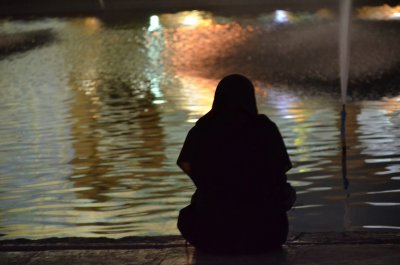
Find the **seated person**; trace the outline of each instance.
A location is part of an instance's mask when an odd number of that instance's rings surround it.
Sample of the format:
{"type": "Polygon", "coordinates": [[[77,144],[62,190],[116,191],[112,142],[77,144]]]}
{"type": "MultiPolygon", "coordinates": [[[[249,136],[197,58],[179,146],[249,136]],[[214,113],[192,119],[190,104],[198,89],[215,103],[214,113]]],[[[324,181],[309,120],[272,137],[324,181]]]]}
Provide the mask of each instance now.
{"type": "Polygon", "coordinates": [[[280,247],[286,240],[288,232],[288,222],[286,211],[290,209],[295,199],[295,191],[287,182],[286,173],[291,167],[291,162],[288,155],[281,135],[276,125],[267,116],[258,114],[255,96],[255,90],[250,80],[241,75],[235,74],[223,78],[219,83],[216,90],[212,109],[205,115],[198,120],[196,124],[188,133],[177,162],[180,167],[192,180],[197,188],[189,205],[181,210],[178,219],[178,227],[184,238],[197,248],[208,252],[219,253],[250,253],[267,251],[273,248],[280,247]]]}

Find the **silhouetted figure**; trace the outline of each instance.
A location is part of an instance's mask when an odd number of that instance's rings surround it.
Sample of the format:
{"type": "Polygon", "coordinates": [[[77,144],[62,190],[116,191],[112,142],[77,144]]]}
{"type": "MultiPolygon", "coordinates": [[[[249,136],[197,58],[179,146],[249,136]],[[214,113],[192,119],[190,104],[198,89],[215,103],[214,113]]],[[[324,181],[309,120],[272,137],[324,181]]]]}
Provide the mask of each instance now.
{"type": "Polygon", "coordinates": [[[249,253],[266,251],[272,248],[278,247],[286,241],[288,230],[288,222],[286,211],[290,209],[295,199],[295,192],[287,182],[286,173],[292,166],[282,138],[277,126],[266,116],[258,114],[255,97],[255,92],[251,81],[242,75],[234,74],[226,77],[221,80],[217,87],[212,108],[208,113],[198,120],[195,126],[189,132],[178,159],[177,163],[186,174],[190,176],[197,189],[192,197],[191,204],[180,211],[178,222],[178,227],[183,236],[193,245],[202,250],[217,253],[249,253]]]}

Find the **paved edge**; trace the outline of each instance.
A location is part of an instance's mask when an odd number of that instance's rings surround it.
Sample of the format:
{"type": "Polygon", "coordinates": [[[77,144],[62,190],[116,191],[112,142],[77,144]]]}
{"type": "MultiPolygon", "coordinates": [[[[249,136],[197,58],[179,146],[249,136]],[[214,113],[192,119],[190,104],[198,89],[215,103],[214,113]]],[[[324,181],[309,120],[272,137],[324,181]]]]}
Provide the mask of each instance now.
{"type": "MultiPolygon", "coordinates": [[[[138,236],[134,237],[127,237],[118,239],[104,238],[81,238],[77,237],[59,238],[49,238],[36,240],[24,239],[0,240],[0,252],[19,251],[34,251],[57,250],[73,250],[96,249],[157,249],[183,247],[185,246],[185,240],[180,236],[138,236]]],[[[317,245],[334,245],[355,244],[359,245],[364,244],[400,244],[400,233],[386,232],[318,232],[316,233],[301,232],[297,233],[290,233],[286,246],[317,245]]]]}

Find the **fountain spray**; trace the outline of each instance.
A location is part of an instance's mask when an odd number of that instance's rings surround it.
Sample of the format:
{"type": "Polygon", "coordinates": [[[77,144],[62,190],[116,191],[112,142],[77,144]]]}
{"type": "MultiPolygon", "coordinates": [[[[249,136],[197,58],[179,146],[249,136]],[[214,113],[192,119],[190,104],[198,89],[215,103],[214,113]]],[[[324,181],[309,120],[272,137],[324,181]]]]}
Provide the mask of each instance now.
{"type": "Polygon", "coordinates": [[[340,17],[339,40],[339,66],[340,76],[341,98],[342,105],[341,118],[341,132],[342,154],[342,171],[344,188],[347,190],[349,183],[347,176],[347,169],[346,160],[347,154],[346,137],[346,103],[350,60],[349,61],[350,49],[350,29],[351,7],[351,0],[340,0],[340,17]]]}

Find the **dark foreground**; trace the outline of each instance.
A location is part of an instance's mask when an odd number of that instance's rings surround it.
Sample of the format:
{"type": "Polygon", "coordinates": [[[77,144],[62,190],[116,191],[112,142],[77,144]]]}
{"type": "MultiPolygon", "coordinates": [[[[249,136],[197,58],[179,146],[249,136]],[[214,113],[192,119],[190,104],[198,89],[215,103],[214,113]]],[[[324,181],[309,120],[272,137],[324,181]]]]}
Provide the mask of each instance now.
{"type": "MultiPolygon", "coordinates": [[[[18,0],[8,1],[4,0],[0,2],[0,17],[17,16],[63,15],[67,15],[98,14],[117,11],[134,12],[175,12],[185,10],[189,10],[228,11],[240,10],[240,12],[247,11],[274,10],[279,9],[316,10],[320,8],[337,8],[339,5],[337,0],[326,0],[322,1],[314,0],[304,0],[300,1],[294,0],[282,0],[278,1],[266,0],[221,0],[217,1],[209,0],[171,0],[167,1],[161,0],[68,0],[60,0],[56,1],[50,0],[38,0],[34,1],[18,0]]],[[[382,1],[380,0],[358,0],[353,2],[353,8],[366,5],[383,5],[381,4],[397,5],[399,1],[391,0],[382,1]]]]}
{"type": "Polygon", "coordinates": [[[88,239],[78,238],[48,239],[36,241],[20,240],[0,241],[0,264],[6,265],[11,264],[59,264],[142,264],[172,265],[189,264],[313,264],[333,264],[337,265],[348,264],[378,265],[383,264],[397,264],[400,259],[400,233],[379,233],[353,232],[351,233],[301,233],[291,235],[286,245],[280,250],[262,254],[230,257],[224,256],[213,256],[197,251],[191,246],[186,247],[183,239],[177,236],[165,237],[134,237],[115,240],[109,239],[88,239]]]}

